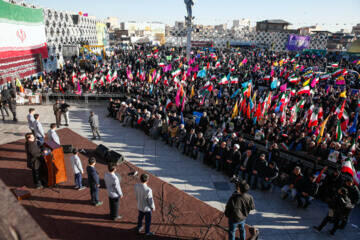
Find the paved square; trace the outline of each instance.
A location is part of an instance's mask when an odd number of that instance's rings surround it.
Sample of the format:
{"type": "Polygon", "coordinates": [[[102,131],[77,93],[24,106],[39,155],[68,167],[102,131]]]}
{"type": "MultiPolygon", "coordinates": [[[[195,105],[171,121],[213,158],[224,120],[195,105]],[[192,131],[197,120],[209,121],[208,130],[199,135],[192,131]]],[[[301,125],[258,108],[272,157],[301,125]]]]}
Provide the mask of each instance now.
{"type": "Polygon", "coordinates": [[[231,189],[228,182],[213,182],[216,190],[219,191],[226,191],[231,189]]]}

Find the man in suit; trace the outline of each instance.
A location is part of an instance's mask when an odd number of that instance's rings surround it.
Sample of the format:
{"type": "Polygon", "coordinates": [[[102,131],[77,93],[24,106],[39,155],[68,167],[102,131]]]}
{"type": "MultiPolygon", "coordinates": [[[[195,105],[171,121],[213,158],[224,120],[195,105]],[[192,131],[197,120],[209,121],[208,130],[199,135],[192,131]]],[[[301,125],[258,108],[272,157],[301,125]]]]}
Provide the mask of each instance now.
{"type": "Polygon", "coordinates": [[[96,159],[94,157],[90,157],[88,161],[87,171],[88,177],[88,184],[90,188],[91,197],[91,201],[94,206],[100,206],[104,203],[100,201],[99,200],[98,193],[98,189],[100,186],[100,181],[99,176],[95,168],[96,163],[96,159]]]}
{"type": "Polygon", "coordinates": [[[61,119],[61,110],[60,105],[61,107],[59,100],[56,100],[56,102],[53,106],[53,110],[56,120],[56,124],[58,129],[60,127],[61,119]]]}
{"type": "Polygon", "coordinates": [[[39,147],[36,143],[36,141],[35,137],[33,133],[27,133],[25,136],[26,141],[25,146],[25,148],[27,156],[27,166],[32,170],[33,180],[35,185],[37,189],[42,189],[43,187],[40,176],[40,170],[42,161],[41,157],[42,159],[41,151],[39,147]]]}
{"type": "Polygon", "coordinates": [[[101,139],[98,128],[99,128],[99,121],[98,117],[94,112],[90,112],[89,121],[90,125],[93,135],[92,141],[93,140],[97,139],[96,138],[96,134],[97,135],[99,140],[101,139]]]}
{"type": "Polygon", "coordinates": [[[36,137],[40,146],[42,146],[44,142],[45,135],[42,125],[39,120],[40,120],[40,118],[39,114],[34,114],[35,121],[34,124],[35,137],[36,137]]]}
{"type": "Polygon", "coordinates": [[[58,144],[59,145],[61,145],[60,142],[59,136],[57,135],[56,130],[56,125],[57,124],[54,123],[50,124],[50,129],[47,133],[47,136],[49,140],[54,142],[58,144]]]}
{"type": "Polygon", "coordinates": [[[29,128],[33,134],[35,134],[34,129],[34,124],[35,120],[34,116],[35,110],[34,108],[29,108],[29,114],[27,115],[27,119],[29,128]]]}
{"type": "Polygon", "coordinates": [[[71,106],[66,103],[65,104],[65,100],[61,100],[60,109],[61,114],[64,116],[65,122],[65,126],[69,126],[69,107],[71,106]]]}
{"type": "Polygon", "coordinates": [[[193,129],[191,129],[188,135],[187,134],[185,141],[186,139],[185,145],[184,152],[187,156],[188,155],[193,152],[193,146],[195,145],[196,139],[196,135],[194,127],[193,129]]]}
{"type": "Polygon", "coordinates": [[[122,218],[123,217],[118,215],[119,207],[119,199],[123,197],[123,194],[120,186],[120,182],[119,178],[116,174],[115,172],[116,170],[116,166],[111,164],[109,165],[108,166],[108,171],[110,172],[105,173],[104,179],[105,183],[108,193],[109,198],[110,214],[110,218],[115,221],[116,221],[122,218]]]}

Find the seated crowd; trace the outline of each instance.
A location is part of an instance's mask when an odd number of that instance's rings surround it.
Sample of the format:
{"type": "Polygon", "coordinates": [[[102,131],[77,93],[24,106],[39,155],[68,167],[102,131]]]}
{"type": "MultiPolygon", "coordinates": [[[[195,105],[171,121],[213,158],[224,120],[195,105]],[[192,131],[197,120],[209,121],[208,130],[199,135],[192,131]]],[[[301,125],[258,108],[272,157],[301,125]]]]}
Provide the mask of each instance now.
{"type": "MultiPolygon", "coordinates": [[[[320,169],[306,167],[300,162],[294,162],[281,158],[277,143],[272,142],[266,151],[260,151],[253,141],[245,140],[241,131],[227,129],[214,128],[208,115],[205,111],[197,124],[194,118],[184,118],[176,113],[175,104],[166,111],[161,105],[152,105],[139,99],[130,99],[122,102],[117,98],[114,102],[111,98],[108,106],[109,116],[121,121],[123,126],[135,128],[141,130],[147,135],[155,139],[160,139],[170,146],[177,148],[180,152],[213,168],[229,176],[238,175],[249,182],[252,189],[258,188],[267,191],[271,191],[275,184],[281,186],[282,196],[284,200],[290,195],[292,199],[297,201],[298,207],[307,208],[314,196],[328,202],[333,194],[342,186],[348,189],[352,202],[354,206],[360,202],[360,193],[351,176],[340,171],[340,167],[331,172],[326,166],[320,175],[315,173],[320,169]]],[[[320,149],[324,147],[323,143],[320,149]]]]}

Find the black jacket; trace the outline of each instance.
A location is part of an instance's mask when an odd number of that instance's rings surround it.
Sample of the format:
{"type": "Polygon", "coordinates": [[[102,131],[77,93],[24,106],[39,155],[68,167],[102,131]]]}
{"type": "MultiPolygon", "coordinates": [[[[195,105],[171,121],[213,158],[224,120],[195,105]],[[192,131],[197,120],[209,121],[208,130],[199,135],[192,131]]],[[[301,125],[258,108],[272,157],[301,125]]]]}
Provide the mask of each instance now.
{"type": "Polygon", "coordinates": [[[214,154],[215,158],[217,156],[221,156],[221,160],[224,161],[228,159],[228,155],[229,153],[227,149],[228,148],[222,148],[219,144],[215,149],[214,154]]]}
{"type": "Polygon", "coordinates": [[[265,159],[263,160],[259,158],[258,158],[255,163],[254,171],[255,169],[258,173],[258,176],[265,177],[265,171],[267,167],[267,161],[265,159]]]}
{"type": "Polygon", "coordinates": [[[288,185],[293,184],[295,186],[299,180],[300,181],[303,177],[304,176],[300,173],[299,175],[295,175],[292,171],[287,180],[287,182],[286,184],[288,185]]]}
{"type": "Polygon", "coordinates": [[[232,161],[232,165],[235,167],[240,164],[241,164],[241,152],[239,151],[232,151],[230,157],[228,158],[232,161]]]}
{"type": "Polygon", "coordinates": [[[339,194],[335,194],[329,204],[329,208],[334,210],[334,217],[341,219],[346,218],[350,213],[354,206],[354,204],[353,206],[350,199],[347,195],[343,196],[339,194]]]}
{"type": "Polygon", "coordinates": [[[278,177],[279,170],[278,170],[277,166],[275,166],[272,168],[268,166],[265,169],[264,174],[263,172],[263,177],[265,177],[269,178],[270,181],[272,181],[278,177]]]}
{"type": "Polygon", "coordinates": [[[345,187],[348,191],[348,195],[353,205],[355,205],[359,204],[360,198],[360,192],[357,186],[354,185],[350,187],[349,186],[345,186],[345,187]]]}
{"type": "Polygon", "coordinates": [[[39,147],[36,142],[36,141],[32,142],[29,142],[25,143],[25,148],[27,156],[27,164],[28,168],[34,169],[37,170],[40,168],[41,164],[41,157],[42,159],[41,151],[39,147]]]}
{"type": "Polygon", "coordinates": [[[309,194],[311,196],[317,195],[316,194],[318,190],[318,184],[310,181],[311,180],[307,177],[303,178],[297,182],[295,186],[298,192],[300,193],[304,192],[309,194]]]}
{"type": "Polygon", "coordinates": [[[232,222],[238,222],[242,221],[246,219],[250,211],[255,209],[255,206],[254,201],[252,196],[246,193],[244,194],[239,194],[238,192],[234,192],[228,201],[225,208],[225,216],[229,218],[232,222]]]}
{"type": "Polygon", "coordinates": [[[254,154],[251,154],[251,155],[247,161],[247,163],[245,163],[247,156],[246,157],[246,152],[242,154],[241,161],[241,166],[245,167],[246,168],[246,172],[252,172],[252,171],[254,168],[254,166],[256,162],[254,154]]]}
{"type": "Polygon", "coordinates": [[[98,176],[98,174],[95,168],[96,167],[87,166],[88,181],[88,185],[92,188],[98,187],[96,186],[100,184],[99,174],[98,176]]]}

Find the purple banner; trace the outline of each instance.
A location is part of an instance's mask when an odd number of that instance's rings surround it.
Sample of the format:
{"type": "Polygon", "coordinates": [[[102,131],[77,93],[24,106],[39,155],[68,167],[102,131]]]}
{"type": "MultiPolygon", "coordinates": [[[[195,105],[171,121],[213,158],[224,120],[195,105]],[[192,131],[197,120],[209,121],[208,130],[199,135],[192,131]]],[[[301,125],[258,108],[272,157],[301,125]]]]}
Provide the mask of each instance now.
{"type": "Polygon", "coordinates": [[[287,46],[286,46],[288,50],[293,51],[301,51],[301,50],[309,48],[310,44],[310,36],[299,36],[294,34],[290,34],[289,37],[288,41],[287,46]]]}

